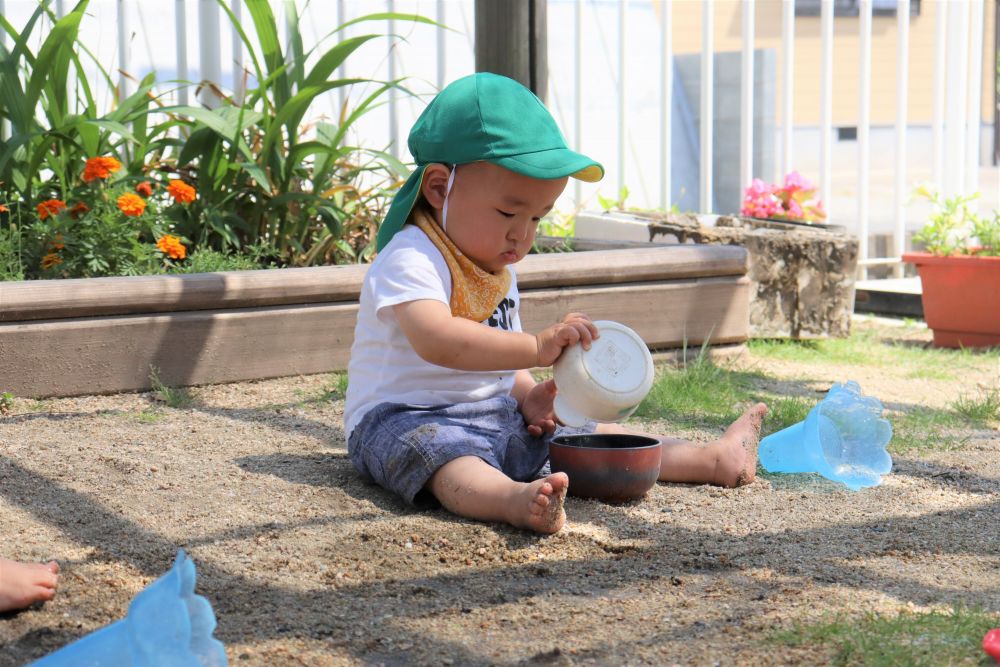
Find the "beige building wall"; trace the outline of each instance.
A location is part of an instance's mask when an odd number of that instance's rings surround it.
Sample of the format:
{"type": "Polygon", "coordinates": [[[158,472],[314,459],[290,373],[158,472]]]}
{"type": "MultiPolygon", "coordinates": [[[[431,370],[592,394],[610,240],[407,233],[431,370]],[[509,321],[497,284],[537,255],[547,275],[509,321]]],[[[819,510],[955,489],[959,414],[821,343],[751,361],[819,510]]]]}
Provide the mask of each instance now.
{"type": "MultiPolygon", "coordinates": [[[[702,2],[709,1],[714,4],[714,46],[716,51],[739,51],[742,47],[740,0],[674,0],[672,36],[675,53],[701,53],[702,2]]],[[[908,106],[908,122],[914,124],[930,124],[933,112],[932,102],[934,37],[938,0],[922,0],[919,15],[911,18],[910,32],[908,106]]],[[[821,52],[820,17],[797,16],[795,20],[795,45],[793,122],[797,125],[818,125],[820,121],[820,83],[821,52]]],[[[832,116],[834,126],[856,126],[859,118],[859,17],[837,17],[834,24],[832,116]]],[[[876,125],[892,125],[895,120],[897,17],[876,17],[872,20],[871,124],[876,125]]],[[[780,95],[783,88],[781,56],[782,40],[782,0],[757,0],[755,16],[755,49],[775,49],[778,56],[778,123],[781,115],[780,95]]],[[[995,2],[985,0],[982,81],[982,121],[992,124],[996,71],[995,38],[995,2]]]]}

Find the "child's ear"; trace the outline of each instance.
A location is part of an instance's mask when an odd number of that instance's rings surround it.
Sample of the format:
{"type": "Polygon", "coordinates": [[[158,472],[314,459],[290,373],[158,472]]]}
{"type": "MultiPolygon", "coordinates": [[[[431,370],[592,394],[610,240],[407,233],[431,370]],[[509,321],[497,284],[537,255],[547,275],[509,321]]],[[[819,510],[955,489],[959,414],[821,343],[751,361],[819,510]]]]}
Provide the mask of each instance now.
{"type": "Polygon", "coordinates": [[[426,201],[432,208],[440,210],[443,206],[447,192],[447,184],[451,171],[446,165],[438,163],[431,163],[425,168],[425,172],[421,186],[421,193],[426,201]]]}

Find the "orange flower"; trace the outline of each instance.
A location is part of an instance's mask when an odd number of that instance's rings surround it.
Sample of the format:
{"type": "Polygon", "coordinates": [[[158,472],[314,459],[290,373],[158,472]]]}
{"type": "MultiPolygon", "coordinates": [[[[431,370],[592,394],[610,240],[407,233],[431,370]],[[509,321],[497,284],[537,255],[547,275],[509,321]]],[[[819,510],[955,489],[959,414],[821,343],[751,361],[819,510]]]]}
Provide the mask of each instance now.
{"type": "Polygon", "coordinates": [[[70,217],[74,220],[76,220],[83,216],[87,212],[91,210],[86,204],[82,202],[77,202],[69,211],[70,217]]]}
{"type": "Polygon", "coordinates": [[[146,206],[146,202],[142,198],[135,194],[131,193],[127,193],[120,196],[117,201],[118,208],[127,216],[134,217],[142,215],[146,206]]]}
{"type": "Polygon", "coordinates": [[[63,242],[64,238],[61,233],[57,233],[53,239],[49,243],[49,247],[54,251],[62,250],[65,246],[63,242]]]}
{"type": "Polygon", "coordinates": [[[122,165],[116,158],[108,156],[103,157],[98,157],[87,159],[82,177],[83,181],[88,183],[97,179],[105,179],[109,177],[111,173],[119,171],[122,165]]]}
{"type": "Polygon", "coordinates": [[[170,195],[178,202],[184,204],[189,203],[195,200],[196,194],[195,188],[178,179],[170,180],[167,190],[170,195]]]}
{"type": "Polygon", "coordinates": [[[42,221],[48,217],[58,215],[61,211],[66,209],[66,205],[64,201],[56,199],[50,199],[40,203],[35,207],[42,221]]]}
{"type": "Polygon", "coordinates": [[[55,252],[51,252],[42,257],[41,263],[41,269],[46,270],[62,263],[62,258],[55,252]]]}
{"type": "Polygon", "coordinates": [[[144,197],[148,197],[152,195],[153,191],[153,185],[148,181],[142,181],[136,185],[135,190],[138,194],[144,197]]]}
{"type": "Polygon", "coordinates": [[[9,211],[8,207],[2,204],[0,204],[0,213],[6,212],[10,212],[9,211]]]}
{"type": "Polygon", "coordinates": [[[157,241],[156,245],[159,250],[171,258],[177,260],[186,258],[186,247],[183,245],[178,237],[171,235],[165,235],[157,241]]]}

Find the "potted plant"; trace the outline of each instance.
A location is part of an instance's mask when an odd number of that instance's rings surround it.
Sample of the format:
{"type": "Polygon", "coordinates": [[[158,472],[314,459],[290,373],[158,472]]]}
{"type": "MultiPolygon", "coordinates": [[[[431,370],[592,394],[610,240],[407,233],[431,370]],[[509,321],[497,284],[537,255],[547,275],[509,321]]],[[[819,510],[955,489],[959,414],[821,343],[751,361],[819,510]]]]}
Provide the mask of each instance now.
{"type": "Polygon", "coordinates": [[[926,251],[903,253],[903,261],[915,264],[922,282],[922,302],[927,325],[934,330],[934,345],[942,347],[980,347],[1000,344],[1000,212],[994,211],[992,218],[980,217],[968,206],[978,195],[945,197],[922,188],[916,192],[931,201],[933,207],[929,220],[913,239],[924,245],[926,251]]]}

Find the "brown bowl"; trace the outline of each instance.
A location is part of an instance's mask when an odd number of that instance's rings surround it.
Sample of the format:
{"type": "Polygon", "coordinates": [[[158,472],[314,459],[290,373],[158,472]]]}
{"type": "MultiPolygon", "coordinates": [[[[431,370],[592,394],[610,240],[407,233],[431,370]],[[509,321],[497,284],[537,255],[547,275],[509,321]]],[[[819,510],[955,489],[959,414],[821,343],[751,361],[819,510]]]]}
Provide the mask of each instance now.
{"type": "Polygon", "coordinates": [[[629,434],[591,434],[560,436],[553,438],[549,447],[552,472],[565,472],[569,478],[568,494],[579,497],[594,498],[613,503],[642,498],[658,479],[661,459],[661,443],[653,438],[629,434]]]}

